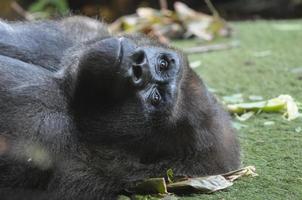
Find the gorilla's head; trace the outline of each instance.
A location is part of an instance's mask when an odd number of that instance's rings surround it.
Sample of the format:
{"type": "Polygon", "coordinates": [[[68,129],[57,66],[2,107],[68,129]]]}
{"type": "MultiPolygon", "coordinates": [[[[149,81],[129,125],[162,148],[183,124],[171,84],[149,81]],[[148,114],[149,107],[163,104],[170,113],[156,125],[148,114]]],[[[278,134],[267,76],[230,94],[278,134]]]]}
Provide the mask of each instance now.
{"type": "MultiPolygon", "coordinates": [[[[185,125],[188,120],[186,114],[191,111],[185,109],[192,102],[185,102],[194,99],[189,96],[195,94],[197,90],[201,90],[200,80],[188,66],[187,58],[179,51],[159,43],[148,38],[138,35],[136,36],[108,37],[97,41],[89,42],[88,47],[80,57],[78,68],[76,94],[75,92],[73,107],[81,135],[84,139],[107,144],[128,143],[151,137],[170,137],[169,134],[177,131],[176,128],[185,125]]],[[[189,132],[191,127],[186,127],[189,132]]],[[[195,117],[201,117],[196,114],[195,117]]]]}
{"type": "Polygon", "coordinates": [[[151,41],[150,39],[145,41],[144,43],[126,38],[119,38],[121,46],[121,60],[120,65],[125,71],[125,76],[130,89],[132,92],[131,96],[135,98],[143,110],[144,115],[148,118],[159,119],[163,120],[171,115],[174,107],[177,103],[181,80],[183,74],[184,58],[180,52],[151,41]]]}

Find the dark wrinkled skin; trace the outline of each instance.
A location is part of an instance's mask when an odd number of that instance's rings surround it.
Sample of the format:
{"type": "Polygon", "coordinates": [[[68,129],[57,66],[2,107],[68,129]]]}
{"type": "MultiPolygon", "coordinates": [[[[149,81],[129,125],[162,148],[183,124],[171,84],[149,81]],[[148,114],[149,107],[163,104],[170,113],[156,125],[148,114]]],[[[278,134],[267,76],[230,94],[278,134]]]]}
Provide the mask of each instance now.
{"type": "Polygon", "coordinates": [[[176,175],[199,176],[222,173],[237,169],[240,164],[238,144],[231,126],[229,117],[206,88],[201,79],[189,68],[187,58],[179,51],[161,44],[142,35],[113,36],[108,33],[104,25],[93,20],[81,17],[71,17],[62,20],[30,23],[12,23],[0,22],[0,180],[0,195],[8,199],[115,199],[116,195],[131,185],[135,181],[150,177],[164,177],[166,170],[172,168],[176,175]],[[35,148],[42,152],[42,162],[31,149],[35,148]]]}

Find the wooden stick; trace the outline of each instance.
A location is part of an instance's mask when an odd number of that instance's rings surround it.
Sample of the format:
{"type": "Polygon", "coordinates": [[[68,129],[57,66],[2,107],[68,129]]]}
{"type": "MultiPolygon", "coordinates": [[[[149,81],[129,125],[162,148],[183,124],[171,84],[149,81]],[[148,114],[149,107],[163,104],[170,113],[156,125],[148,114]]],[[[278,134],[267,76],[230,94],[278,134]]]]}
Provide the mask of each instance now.
{"type": "Polygon", "coordinates": [[[239,41],[232,41],[234,42],[219,44],[207,45],[201,46],[191,47],[184,49],[184,52],[188,54],[204,53],[208,52],[224,50],[233,48],[238,47],[239,47],[239,41]]]}
{"type": "Polygon", "coordinates": [[[163,10],[168,10],[168,5],[167,0],[159,0],[160,8],[163,12],[163,10]]]}
{"type": "Polygon", "coordinates": [[[210,1],[212,0],[205,0],[205,2],[208,8],[209,8],[213,15],[219,18],[220,18],[219,12],[217,10],[214,6],[212,2],[210,1]]]}
{"type": "Polygon", "coordinates": [[[23,18],[29,21],[33,20],[35,18],[32,15],[27,12],[15,1],[14,0],[11,4],[11,8],[19,15],[23,18]]]}

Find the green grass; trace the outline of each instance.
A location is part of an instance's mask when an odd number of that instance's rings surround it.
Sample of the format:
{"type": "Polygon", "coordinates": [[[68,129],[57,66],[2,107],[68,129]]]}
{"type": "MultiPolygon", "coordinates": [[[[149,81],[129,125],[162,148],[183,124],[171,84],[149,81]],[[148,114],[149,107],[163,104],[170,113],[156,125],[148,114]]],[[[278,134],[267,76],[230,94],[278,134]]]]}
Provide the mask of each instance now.
{"type": "MultiPolygon", "coordinates": [[[[302,102],[302,73],[292,73],[291,70],[295,68],[302,68],[302,20],[295,20],[293,21],[262,21],[233,23],[235,34],[232,39],[240,41],[240,47],[233,49],[222,51],[209,53],[190,55],[189,57],[190,61],[200,60],[203,63],[196,70],[210,88],[214,88],[218,97],[239,93],[246,95],[260,95],[266,98],[272,98],[282,94],[287,94],[291,95],[298,101],[302,102]],[[296,27],[300,25],[300,30],[294,30],[282,31],[275,28],[277,24],[285,24],[296,27]],[[263,51],[267,51],[271,54],[263,57],[256,57],[255,54],[263,51]]],[[[181,198],[185,200],[210,199],[235,199],[244,200],[248,199],[259,200],[293,199],[302,200],[302,132],[299,133],[294,130],[298,127],[302,127],[302,118],[289,122],[283,119],[280,114],[260,114],[243,123],[249,126],[239,130],[238,133],[240,139],[242,150],[242,166],[255,165],[259,176],[254,178],[243,178],[235,182],[233,186],[226,190],[209,195],[197,195],[181,198]],[[264,121],[274,121],[276,125],[268,126],[264,126],[264,121]]],[[[176,46],[182,47],[195,45],[196,41],[182,41],[176,42],[176,46]]]]}

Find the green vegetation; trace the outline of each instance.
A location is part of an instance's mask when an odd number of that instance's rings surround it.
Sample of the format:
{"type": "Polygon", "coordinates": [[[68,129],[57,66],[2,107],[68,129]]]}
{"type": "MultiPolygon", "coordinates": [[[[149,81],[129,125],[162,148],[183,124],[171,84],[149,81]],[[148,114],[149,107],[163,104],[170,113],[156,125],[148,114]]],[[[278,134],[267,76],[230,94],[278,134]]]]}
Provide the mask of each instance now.
{"type": "MultiPolygon", "coordinates": [[[[237,93],[241,93],[247,96],[252,95],[260,95],[266,98],[271,98],[279,96],[281,94],[288,94],[295,98],[295,100],[302,102],[302,20],[294,20],[292,21],[263,21],[234,23],[235,34],[233,38],[240,41],[240,47],[228,50],[202,54],[189,55],[190,61],[195,61],[199,60],[203,63],[195,70],[198,72],[209,87],[215,89],[218,97],[237,93]]],[[[243,178],[235,182],[235,185],[226,190],[209,195],[197,195],[181,198],[185,200],[210,199],[239,200],[254,199],[252,200],[302,199],[302,118],[297,119],[289,122],[283,119],[280,114],[272,114],[261,113],[242,123],[249,126],[239,130],[238,134],[241,142],[243,166],[251,165],[255,165],[259,176],[254,178],[243,178]],[[267,121],[274,121],[275,124],[268,126],[263,125],[267,121]]],[[[196,41],[180,41],[175,44],[180,47],[196,45],[196,41]]]]}

